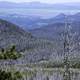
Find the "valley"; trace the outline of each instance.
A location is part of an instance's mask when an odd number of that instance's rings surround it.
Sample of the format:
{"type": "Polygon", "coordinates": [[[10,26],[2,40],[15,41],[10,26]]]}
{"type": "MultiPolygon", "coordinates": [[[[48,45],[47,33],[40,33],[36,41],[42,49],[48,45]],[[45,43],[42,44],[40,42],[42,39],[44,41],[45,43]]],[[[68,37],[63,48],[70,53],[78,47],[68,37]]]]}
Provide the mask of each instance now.
{"type": "Polygon", "coordinates": [[[80,80],[80,10],[79,6],[80,3],[70,3],[50,4],[38,2],[20,3],[7,2],[3,1],[5,2],[0,2],[0,80],[80,80]],[[4,6],[2,5],[5,4],[4,6]]]}

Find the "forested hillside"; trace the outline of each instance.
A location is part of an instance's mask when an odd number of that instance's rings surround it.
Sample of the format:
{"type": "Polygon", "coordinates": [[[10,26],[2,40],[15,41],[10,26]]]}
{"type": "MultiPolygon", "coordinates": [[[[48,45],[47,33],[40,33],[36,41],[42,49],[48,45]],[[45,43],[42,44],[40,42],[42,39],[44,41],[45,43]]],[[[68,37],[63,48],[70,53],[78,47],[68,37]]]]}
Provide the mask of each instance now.
{"type": "Polygon", "coordinates": [[[49,59],[49,57],[52,53],[51,54],[48,50],[52,49],[53,50],[54,50],[53,47],[53,45],[54,47],[53,42],[49,41],[50,40],[39,39],[31,35],[33,34],[30,33],[25,31],[16,25],[13,24],[4,20],[0,20],[0,49],[8,49],[12,46],[15,45],[16,50],[20,52],[24,52],[22,53],[26,56],[25,57],[24,59],[28,61],[25,62],[30,61],[36,61],[44,59],[49,59]]]}

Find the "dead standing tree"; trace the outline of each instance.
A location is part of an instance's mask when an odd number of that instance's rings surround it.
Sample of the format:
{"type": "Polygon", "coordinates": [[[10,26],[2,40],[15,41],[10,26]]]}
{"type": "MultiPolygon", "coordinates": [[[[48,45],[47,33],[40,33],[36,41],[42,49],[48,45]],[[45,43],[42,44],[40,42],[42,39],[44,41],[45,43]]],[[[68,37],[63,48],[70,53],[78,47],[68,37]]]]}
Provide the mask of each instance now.
{"type": "Polygon", "coordinates": [[[64,44],[63,48],[64,56],[64,71],[63,80],[71,80],[70,68],[70,64],[69,59],[70,53],[71,49],[70,51],[71,43],[71,36],[72,38],[70,30],[71,28],[71,24],[69,24],[66,20],[65,22],[65,27],[63,36],[64,44]]]}
{"type": "Polygon", "coordinates": [[[67,31],[65,26],[65,30],[66,30],[64,34],[64,78],[63,76],[64,80],[71,80],[70,75],[70,69],[69,71],[70,65],[68,57],[70,53],[69,50],[69,34],[68,29],[67,31]]]}
{"type": "MultiPolygon", "coordinates": [[[[64,74],[63,78],[65,78],[62,80],[71,80],[70,66],[72,66],[70,61],[72,60],[70,59],[74,59],[75,55],[74,55],[76,50],[77,53],[78,52],[79,44],[79,40],[80,41],[78,33],[75,31],[75,33],[72,29],[72,22],[70,21],[65,21],[65,27],[63,35],[64,47],[63,46],[64,55],[63,53],[64,59],[64,74]],[[72,31],[71,32],[71,30],[72,30],[72,31]]],[[[67,18],[66,17],[66,19],[67,19],[67,18]]],[[[78,54],[79,54],[80,53],[78,53],[78,54]]],[[[76,55],[77,56],[77,54],[76,55]]],[[[77,58],[77,57],[76,57],[76,58],[77,58]]]]}

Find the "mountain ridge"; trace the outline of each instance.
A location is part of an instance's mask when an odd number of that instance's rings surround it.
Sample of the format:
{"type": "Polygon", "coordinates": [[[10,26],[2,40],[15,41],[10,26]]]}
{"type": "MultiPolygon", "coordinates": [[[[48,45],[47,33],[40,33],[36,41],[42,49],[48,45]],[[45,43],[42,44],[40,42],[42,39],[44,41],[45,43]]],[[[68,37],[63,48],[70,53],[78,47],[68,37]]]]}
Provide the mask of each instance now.
{"type": "MultiPolygon", "coordinates": [[[[3,48],[11,46],[11,45],[15,45],[17,49],[18,51],[18,49],[21,50],[23,50],[18,48],[22,48],[21,45],[22,43],[22,46],[26,48],[28,47],[24,44],[27,43],[28,40],[31,40],[32,36],[30,33],[25,31],[16,25],[4,20],[0,19],[0,48],[3,48]],[[23,45],[24,45],[25,46],[23,46],[23,45]]],[[[25,48],[23,48],[23,49],[24,49],[25,48]]]]}
{"type": "Polygon", "coordinates": [[[36,61],[37,62],[43,59],[45,60],[49,59],[49,58],[52,53],[48,52],[52,49],[52,52],[54,50],[53,47],[53,42],[49,41],[49,40],[37,38],[34,36],[29,32],[27,32],[19,27],[20,26],[16,26],[16,25],[4,20],[0,19],[0,50],[3,49],[9,49],[14,45],[16,47],[16,51],[21,52],[22,52],[24,56],[23,55],[19,62],[21,63],[24,59],[24,63],[31,62],[35,62],[36,61]]]}
{"type": "Polygon", "coordinates": [[[72,30],[79,33],[80,27],[79,25],[80,25],[80,13],[74,14],[74,15],[65,15],[65,14],[60,14],[53,18],[46,20],[46,22],[48,22],[49,24],[40,28],[35,29],[31,30],[31,32],[34,36],[37,36],[37,37],[44,38],[44,37],[49,39],[52,39],[52,38],[55,39],[55,37],[54,36],[56,35],[57,38],[59,32],[63,31],[65,25],[65,22],[72,26],[72,30]],[[57,35],[56,35],[57,34],[57,35]]]}

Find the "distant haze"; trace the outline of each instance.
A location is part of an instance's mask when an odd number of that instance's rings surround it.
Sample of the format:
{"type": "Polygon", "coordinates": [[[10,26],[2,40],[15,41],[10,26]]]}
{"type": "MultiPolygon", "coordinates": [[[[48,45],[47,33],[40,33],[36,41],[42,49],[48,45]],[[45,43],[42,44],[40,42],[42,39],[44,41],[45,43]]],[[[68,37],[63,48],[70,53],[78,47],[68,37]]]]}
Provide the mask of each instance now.
{"type": "Polygon", "coordinates": [[[32,1],[38,2],[51,3],[65,3],[68,2],[66,3],[71,2],[69,3],[74,2],[80,2],[80,0],[0,0],[0,1],[4,1],[13,2],[34,2],[32,1]]]}

